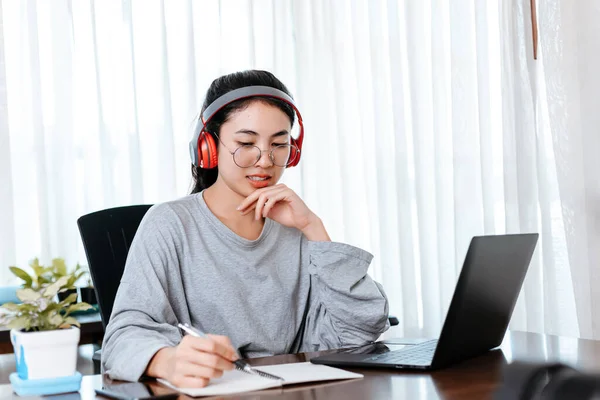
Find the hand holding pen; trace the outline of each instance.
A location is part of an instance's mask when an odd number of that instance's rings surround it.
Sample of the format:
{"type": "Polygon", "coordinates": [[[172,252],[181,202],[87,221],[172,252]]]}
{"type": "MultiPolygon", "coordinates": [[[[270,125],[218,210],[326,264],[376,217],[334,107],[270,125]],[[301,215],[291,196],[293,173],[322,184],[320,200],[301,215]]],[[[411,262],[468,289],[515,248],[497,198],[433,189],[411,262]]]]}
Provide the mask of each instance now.
{"type": "MultiPolygon", "coordinates": [[[[283,380],[283,379],[275,375],[270,374],[259,370],[252,367],[243,360],[238,359],[234,361],[235,367],[239,370],[247,373],[260,376],[264,378],[272,379],[277,380],[283,380]]],[[[181,325],[181,323],[177,326],[183,330],[187,333],[191,335],[199,338],[204,337],[208,337],[208,335],[201,331],[193,327],[186,323],[181,325]]]]}
{"type": "Polygon", "coordinates": [[[229,371],[235,368],[234,362],[239,358],[228,337],[215,335],[206,335],[202,337],[197,337],[193,335],[185,335],[178,345],[174,347],[166,347],[159,350],[150,361],[145,374],[152,377],[165,379],[177,387],[194,388],[206,387],[211,379],[221,377],[224,371],[229,371]]]}

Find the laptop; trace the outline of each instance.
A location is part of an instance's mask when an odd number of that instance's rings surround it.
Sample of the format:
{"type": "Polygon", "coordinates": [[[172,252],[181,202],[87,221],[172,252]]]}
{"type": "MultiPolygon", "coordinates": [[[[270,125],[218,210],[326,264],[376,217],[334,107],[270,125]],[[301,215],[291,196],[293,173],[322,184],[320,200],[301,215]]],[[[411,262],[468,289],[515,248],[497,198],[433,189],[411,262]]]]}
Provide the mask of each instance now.
{"type": "Polygon", "coordinates": [[[439,339],[430,340],[400,349],[377,354],[362,354],[342,353],[330,354],[310,359],[311,363],[341,366],[430,370],[443,368],[482,354],[500,345],[504,337],[534,251],[539,234],[522,234],[472,237],[445,321],[439,339]]]}

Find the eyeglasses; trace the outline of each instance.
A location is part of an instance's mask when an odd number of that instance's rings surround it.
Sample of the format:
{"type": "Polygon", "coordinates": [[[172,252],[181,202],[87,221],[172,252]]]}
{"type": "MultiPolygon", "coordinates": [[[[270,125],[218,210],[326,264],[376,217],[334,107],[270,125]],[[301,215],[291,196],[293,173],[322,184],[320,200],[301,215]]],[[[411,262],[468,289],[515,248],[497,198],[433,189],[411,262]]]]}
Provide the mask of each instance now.
{"type": "MultiPolygon", "coordinates": [[[[248,168],[254,166],[261,158],[263,151],[258,147],[252,144],[242,145],[232,152],[223,142],[218,135],[214,135],[233,157],[233,160],[236,165],[241,168],[248,168]]],[[[269,158],[274,165],[280,167],[287,167],[295,161],[299,154],[299,150],[296,145],[288,144],[280,144],[269,150],[263,150],[269,152],[269,158]]]]}
{"type": "MultiPolygon", "coordinates": [[[[234,163],[241,168],[248,168],[254,166],[261,158],[263,151],[258,147],[254,145],[242,145],[233,152],[228,150],[233,157],[234,163]]],[[[298,153],[293,151],[296,146],[289,144],[283,144],[277,145],[271,150],[263,150],[269,152],[269,158],[275,166],[286,167],[290,165],[295,159],[298,153]],[[291,157],[292,153],[292,151],[295,157],[291,157]]]]}

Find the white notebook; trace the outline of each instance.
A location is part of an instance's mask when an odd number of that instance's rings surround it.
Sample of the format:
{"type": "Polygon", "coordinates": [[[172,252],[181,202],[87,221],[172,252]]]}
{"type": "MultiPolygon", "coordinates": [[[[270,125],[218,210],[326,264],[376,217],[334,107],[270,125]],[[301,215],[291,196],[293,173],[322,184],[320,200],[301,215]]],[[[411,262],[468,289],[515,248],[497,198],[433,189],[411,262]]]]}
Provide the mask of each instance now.
{"type": "Polygon", "coordinates": [[[175,386],[164,380],[159,379],[159,382],[189,396],[195,397],[200,396],[206,396],[223,395],[267,389],[286,385],[310,382],[362,378],[363,375],[323,365],[313,364],[309,362],[303,363],[295,363],[265,366],[256,366],[257,369],[276,375],[284,379],[284,381],[278,381],[246,373],[236,370],[225,372],[221,378],[211,379],[209,385],[203,388],[180,388],[175,386]]]}

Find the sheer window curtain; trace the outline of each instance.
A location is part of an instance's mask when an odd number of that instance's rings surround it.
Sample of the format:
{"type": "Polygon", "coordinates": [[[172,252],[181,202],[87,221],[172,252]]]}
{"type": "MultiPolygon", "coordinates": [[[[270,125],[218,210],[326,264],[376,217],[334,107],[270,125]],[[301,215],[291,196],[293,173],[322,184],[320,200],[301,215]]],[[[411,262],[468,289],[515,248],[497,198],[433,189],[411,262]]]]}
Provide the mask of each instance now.
{"type": "Polygon", "coordinates": [[[542,236],[511,324],[512,329],[600,338],[600,313],[594,306],[600,295],[591,282],[598,281],[599,240],[593,194],[598,192],[596,160],[598,122],[578,111],[580,103],[592,107],[593,87],[582,88],[584,82],[599,83],[587,65],[598,65],[598,52],[570,62],[565,55],[582,56],[577,46],[592,45],[595,31],[579,32],[572,15],[597,12],[591,0],[572,4],[549,0],[540,7],[540,60],[532,60],[528,0],[499,2],[431,0],[417,1],[223,0],[219,1],[159,0],[20,2],[0,0],[0,77],[1,277],[6,285],[11,282],[6,265],[27,263],[30,258],[64,256],[70,263],[85,260],[75,221],[84,213],[120,205],[166,201],[188,194],[190,179],[187,143],[206,88],[216,76],[253,67],[272,71],[287,85],[300,105],[307,131],[301,166],[287,171],[284,179],[325,222],[333,239],[364,247],[376,255],[370,273],[387,288],[392,313],[400,317],[400,335],[435,336],[439,332],[471,236],[483,234],[539,231],[542,236]],[[564,68],[575,68],[581,74],[562,85],[564,68]],[[584,33],[590,42],[577,41],[584,33]]]}
{"type": "Polygon", "coordinates": [[[582,337],[600,338],[600,159],[598,155],[600,151],[600,77],[600,23],[600,3],[592,0],[573,2],[554,0],[539,3],[540,27],[543,75],[538,78],[539,85],[544,91],[539,93],[542,125],[538,128],[551,137],[555,155],[557,180],[567,248],[569,252],[559,255],[569,263],[573,279],[573,288],[579,329],[582,337]]]}

